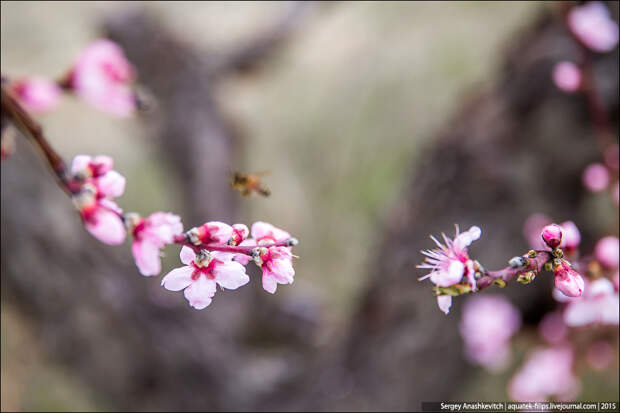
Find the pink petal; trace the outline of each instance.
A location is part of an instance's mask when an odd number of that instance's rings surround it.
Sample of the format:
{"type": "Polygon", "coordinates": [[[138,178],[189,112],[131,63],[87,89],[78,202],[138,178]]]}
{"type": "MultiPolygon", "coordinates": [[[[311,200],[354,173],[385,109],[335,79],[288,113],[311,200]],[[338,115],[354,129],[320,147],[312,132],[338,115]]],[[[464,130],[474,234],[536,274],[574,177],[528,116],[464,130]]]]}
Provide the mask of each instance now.
{"type": "Polygon", "coordinates": [[[277,282],[271,273],[269,273],[265,271],[263,271],[262,280],[262,285],[265,291],[270,292],[268,293],[274,294],[277,288],[277,282]]]}
{"type": "Polygon", "coordinates": [[[233,261],[229,261],[218,265],[217,264],[214,270],[215,280],[221,287],[228,289],[233,290],[248,283],[250,279],[248,275],[245,272],[245,268],[239,263],[233,261]]]}
{"type": "Polygon", "coordinates": [[[609,184],[610,180],[610,176],[607,168],[602,164],[598,163],[594,163],[589,165],[584,171],[582,175],[582,182],[586,188],[593,192],[599,192],[605,189],[609,184]]]}
{"type": "Polygon", "coordinates": [[[230,239],[232,235],[233,230],[231,226],[226,223],[215,221],[205,223],[206,227],[207,226],[210,237],[214,242],[223,243],[227,243],[230,239]]]}
{"type": "Polygon", "coordinates": [[[110,245],[116,245],[121,244],[124,242],[126,235],[125,227],[119,216],[106,208],[98,207],[89,221],[84,222],[86,229],[95,237],[101,241],[110,245]]]}
{"type": "Polygon", "coordinates": [[[97,175],[103,175],[112,169],[114,161],[111,157],[104,155],[98,155],[91,162],[97,171],[97,175]]]}
{"type": "Polygon", "coordinates": [[[34,77],[16,81],[15,83],[10,85],[12,90],[16,93],[18,99],[22,105],[27,111],[35,113],[41,113],[49,111],[57,106],[60,100],[62,90],[52,81],[42,78],[34,77]]]}
{"type": "Polygon", "coordinates": [[[573,63],[568,61],[563,61],[556,64],[553,70],[552,77],[555,84],[559,89],[565,92],[573,92],[579,89],[581,82],[581,72],[577,66],[573,63]]]}
{"type": "Polygon", "coordinates": [[[184,290],[184,295],[192,307],[198,310],[206,308],[211,302],[216,290],[216,283],[212,280],[208,280],[205,276],[201,276],[184,290]]]}
{"type": "MultiPolygon", "coordinates": [[[[251,256],[244,254],[235,254],[233,259],[243,265],[247,265],[252,259],[251,256]]],[[[243,241],[238,245],[240,246],[256,246],[256,242],[255,240],[250,238],[243,241]]]]}
{"type": "Polygon", "coordinates": [[[607,236],[598,241],[595,247],[595,255],[597,259],[604,267],[611,268],[617,268],[619,265],[619,256],[620,252],[619,245],[619,238],[612,236],[607,236]]]}
{"type": "Polygon", "coordinates": [[[192,262],[193,262],[196,256],[195,252],[189,247],[187,246],[183,246],[180,252],[180,259],[183,264],[188,265],[192,262]]]}
{"type": "Polygon", "coordinates": [[[290,234],[287,232],[275,227],[269,223],[258,221],[253,224],[251,230],[252,237],[258,241],[264,238],[268,238],[273,240],[276,242],[283,241],[291,238],[290,234]]]}
{"type": "Polygon", "coordinates": [[[194,271],[194,268],[190,266],[183,266],[172,270],[167,274],[163,278],[161,284],[164,288],[170,291],[179,291],[189,286],[193,281],[191,277],[194,271]]]}
{"type": "Polygon", "coordinates": [[[97,185],[99,190],[104,196],[113,198],[121,196],[124,192],[125,186],[125,178],[117,172],[112,170],[104,174],[104,175],[97,179],[97,185]]]}
{"type": "Polygon", "coordinates": [[[452,303],[452,297],[447,295],[437,296],[437,302],[440,309],[440,310],[446,314],[448,314],[452,303]]]}
{"type": "Polygon", "coordinates": [[[72,162],[71,169],[71,174],[74,175],[78,174],[81,171],[87,168],[89,165],[92,159],[92,157],[87,155],[76,155],[73,160],[72,162]]]}
{"type": "Polygon", "coordinates": [[[159,274],[161,270],[160,250],[158,245],[153,243],[148,238],[141,240],[134,240],[132,244],[132,252],[137,266],[141,274],[145,276],[151,276],[159,274]]]}
{"type": "Polygon", "coordinates": [[[180,217],[170,213],[157,212],[152,214],[147,218],[148,226],[148,231],[152,236],[157,238],[161,243],[168,244],[172,243],[175,235],[180,234],[183,230],[183,226],[180,217]]]}
{"type": "Polygon", "coordinates": [[[431,273],[430,278],[433,283],[438,286],[443,287],[448,287],[457,283],[460,282],[463,276],[465,268],[465,265],[461,262],[457,260],[452,260],[449,266],[447,271],[435,271],[431,273]]]}
{"type": "Polygon", "coordinates": [[[463,233],[458,235],[454,240],[454,248],[458,251],[462,251],[468,247],[474,241],[480,238],[481,234],[481,229],[476,226],[472,226],[469,230],[463,233]]]}

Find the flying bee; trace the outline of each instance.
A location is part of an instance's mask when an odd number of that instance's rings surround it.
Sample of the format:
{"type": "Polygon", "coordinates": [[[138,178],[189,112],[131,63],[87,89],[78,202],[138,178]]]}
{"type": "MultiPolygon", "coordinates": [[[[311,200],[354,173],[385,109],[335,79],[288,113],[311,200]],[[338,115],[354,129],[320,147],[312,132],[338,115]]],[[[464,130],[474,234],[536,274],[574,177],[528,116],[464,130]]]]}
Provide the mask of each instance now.
{"type": "Polygon", "coordinates": [[[236,171],[232,174],[231,185],[232,188],[240,191],[242,196],[249,196],[252,192],[256,192],[265,197],[269,196],[271,192],[261,181],[261,177],[269,174],[271,171],[265,171],[253,174],[246,174],[236,171]]]}

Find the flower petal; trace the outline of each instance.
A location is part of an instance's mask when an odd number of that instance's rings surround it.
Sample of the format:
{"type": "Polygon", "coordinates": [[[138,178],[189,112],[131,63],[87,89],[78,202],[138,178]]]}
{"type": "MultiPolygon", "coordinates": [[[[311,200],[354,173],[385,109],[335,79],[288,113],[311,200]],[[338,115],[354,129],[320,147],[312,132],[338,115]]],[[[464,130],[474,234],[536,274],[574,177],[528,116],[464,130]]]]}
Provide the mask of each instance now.
{"type": "Polygon", "coordinates": [[[437,302],[440,309],[440,310],[446,314],[448,314],[452,303],[452,297],[447,295],[437,296],[437,302]]]}
{"type": "Polygon", "coordinates": [[[214,270],[215,280],[221,287],[228,289],[233,290],[248,283],[250,279],[248,275],[245,272],[245,266],[233,261],[228,261],[215,266],[214,270]]]}
{"type": "Polygon", "coordinates": [[[141,274],[145,276],[151,276],[159,274],[161,270],[160,248],[158,244],[151,242],[149,238],[141,240],[134,240],[132,244],[132,252],[137,266],[141,274]]]}
{"type": "Polygon", "coordinates": [[[183,246],[180,252],[180,259],[183,264],[188,265],[192,262],[193,262],[196,256],[195,252],[189,247],[187,246],[183,246]]]}
{"type": "Polygon", "coordinates": [[[258,221],[253,224],[251,230],[251,235],[255,240],[260,241],[265,238],[267,238],[276,242],[283,241],[291,238],[289,233],[278,228],[266,222],[258,221]]]}
{"type": "Polygon", "coordinates": [[[92,157],[88,155],[76,155],[73,160],[72,162],[71,169],[71,174],[74,175],[88,167],[92,159],[92,157]]]}
{"type": "Polygon", "coordinates": [[[190,266],[183,266],[172,270],[167,274],[163,278],[161,284],[164,288],[170,291],[179,291],[189,286],[193,281],[191,277],[194,271],[194,268],[190,266]]]}
{"type": "Polygon", "coordinates": [[[104,196],[113,198],[121,196],[124,192],[126,179],[116,171],[111,170],[104,174],[104,175],[97,179],[97,185],[99,190],[104,196]]]}
{"type": "Polygon", "coordinates": [[[206,308],[211,302],[216,290],[216,283],[212,280],[210,280],[203,276],[200,276],[197,280],[191,283],[184,291],[184,295],[192,307],[198,310],[206,308]]]}
{"type": "Polygon", "coordinates": [[[91,234],[102,242],[112,245],[118,245],[124,242],[126,235],[125,227],[119,216],[115,212],[103,207],[97,207],[91,218],[85,222],[85,227],[91,234]]]}
{"type": "Polygon", "coordinates": [[[277,288],[277,282],[273,275],[267,271],[263,270],[262,281],[262,285],[265,291],[270,292],[268,293],[274,294],[277,288]]]}

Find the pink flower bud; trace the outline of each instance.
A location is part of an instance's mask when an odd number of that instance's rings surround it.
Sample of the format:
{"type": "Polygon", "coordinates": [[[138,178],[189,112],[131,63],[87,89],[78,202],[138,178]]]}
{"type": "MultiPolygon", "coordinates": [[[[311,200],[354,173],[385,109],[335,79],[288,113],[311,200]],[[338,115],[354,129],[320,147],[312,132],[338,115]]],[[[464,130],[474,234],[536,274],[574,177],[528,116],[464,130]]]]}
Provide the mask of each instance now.
{"type": "Polygon", "coordinates": [[[588,166],[584,171],[582,175],[582,182],[586,188],[593,192],[599,192],[605,189],[609,185],[610,177],[609,173],[606,167],[599,163],[595,163],[588,166]]]}
{"type": "Polygon", "coordinates": [[[19,80],[11,84],[11,88],[19,101],[26,110],[33,113],[41,113],[49,111],[56,107],[60,100],[62,89],[53,82],[43,78],[33,77],[19,80]]]}
{"type": "Polygon", "coordinates": [[[612,236],[607,236],[598,241],[595,247],[595,255],[597,259],[604,267],[611,268],[617,268],[619,264],[619,238],[612,236]]]}
{"type": "Polygon", "coordinates": [[[553,80],[556,86],[561,90],[568,93],[577,91],[579,89],[581,82],[581,72],[575,64],[566,60],[555,65],[552,75],[553,80]]]}
{"type": "Polygon", "coordinates": [[[546,226],[542,230],[541,235],[543,240],[550,248],[554,249],[560,246],[562,239],[562,229],[559,225],[555,224],[551,224],[546,226]]]}
{"type": "Polygon", "coordinates": [[[582,6],[572,8],[568,15],[568,24],[571,30],[578,39],[585,45],[591,49],[598,52],[608,52],[614,49],[618,42],[619,33],[618,29],[618,25],[611,17],[609,11],[605,5],[597,0],[593,2],[589,2],[582,6]]]}
{"type": "Polygon", "coordinates": [[[554,265],[555,283],[556,288],[562,292],[565,295],[569,297],[577,297],[581,296],[584,290],[584,281],[580,274],[573,269],[568,262],[561,259],[559,265],[554,265]]]}

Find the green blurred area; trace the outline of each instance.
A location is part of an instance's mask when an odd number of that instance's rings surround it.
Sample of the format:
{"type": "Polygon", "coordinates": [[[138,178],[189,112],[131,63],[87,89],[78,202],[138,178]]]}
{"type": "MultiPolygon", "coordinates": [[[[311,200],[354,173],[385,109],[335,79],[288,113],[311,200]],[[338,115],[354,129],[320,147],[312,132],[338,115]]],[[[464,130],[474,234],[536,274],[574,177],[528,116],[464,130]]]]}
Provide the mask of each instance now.
{"type": "MultiPolygon", "coordinates": [[[[336,332],[353,309],[375,256],[373,249],[381,239],[382,221],[402,190],[404,182],[422,147],[449,119],[466,95],[492,82],[505,44],[546,5],[538,2],[344,2],[316,8],[289,41],[257,75],[227,79],[216,92],[226,116],[240,126],[245,142],[234,168],[248,172],[271,170],[264,182],[272,189],[272,197],[243,199],[240,222],[267,221],[292,233],[298,239],[295,287],[319,299],[332,330],[336,332]]],[[[127,192],[119,201],[124,208],[146,214],[160,209],[173,211],[179,207],[169,172],[156,160],[162,156],[149,141],[148,133],[138,120],[120,120],[96,111],[73,98],[65,98],[58,111],[40,118],[54,144],[67,160],[79,153],[112,155],[116,169],[127,177],[127,192]]],[[[98,36],[97,27],[104,15],[138,5],[133,3],[2,2],[1,41],[2,73],[9,76],[28,75],[61,76],[82,47],[98,36]]],[[[27,320],[13,308],[2,306],[2,410],[100,410],[113,405],[59,366],[45,351],[45,343],[36,343],[27,320]]],[[[246,42],[283,12],[288,5],[274,2],[153,3],[139,3],[158,16],[182,38],[205,50],[225,50],[246,42]]],[[[488,399],[504,399],[506,379],[480,372],[479,379],[467,385],[487,389],[488,399]]],[[[596,400],[597,374],[586,376],[585,400],[596,400]]],[[[164,268],[171,268],[177,261],[176,250],[169,248],[164,268]]],[[[275,299],[286,297],[288,287],[281,287],[275,299]]]]}

